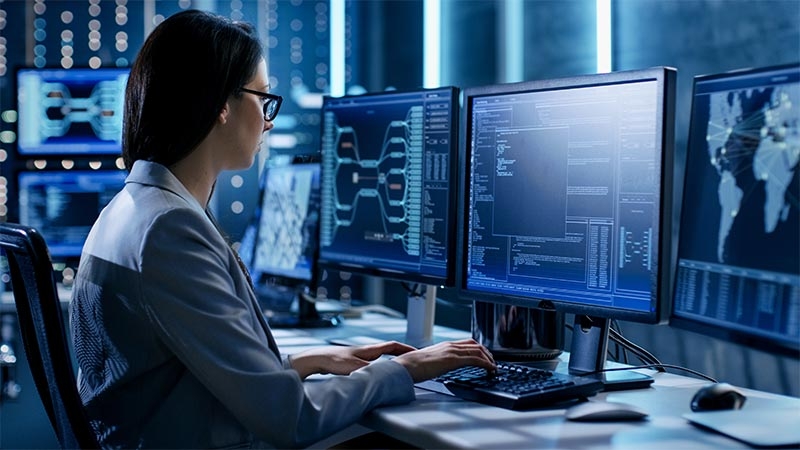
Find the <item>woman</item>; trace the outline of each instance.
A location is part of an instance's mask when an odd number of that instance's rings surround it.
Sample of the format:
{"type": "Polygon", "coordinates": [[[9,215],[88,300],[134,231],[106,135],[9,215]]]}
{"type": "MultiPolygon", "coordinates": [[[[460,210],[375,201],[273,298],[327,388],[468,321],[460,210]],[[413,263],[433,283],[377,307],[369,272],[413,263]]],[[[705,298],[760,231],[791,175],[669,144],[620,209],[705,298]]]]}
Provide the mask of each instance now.
{"type": "Polygon", "coordinates": [[[206,210],[219,172],[252,166],[264,132],[271,129],[281,98],[270,94],[261,46],[250,26],[198,11],[186,11],[169,17],[148,36],[132,68],[126,92],[123,156],[130,171],[125,187],[102,212],[84,245],[69,315],[79,369],[79,390],[102,445],[117,447],[209,447],[258,446],[294,447],[310,444],[348,426],[376,406],[414,401],[413,383],[464,365],[477,365],[491,369],[495,366],[488,352],[472,340],[452,342],[419,350],[394,342],[354,348],[328,347],[283,358],[259,309],[246,273],[206,210]],[[313,373],[347,374],[312,383],[302,381],[313,373]],[[391,360],[369,363],[383,354],[398,355],[391,360]]]}

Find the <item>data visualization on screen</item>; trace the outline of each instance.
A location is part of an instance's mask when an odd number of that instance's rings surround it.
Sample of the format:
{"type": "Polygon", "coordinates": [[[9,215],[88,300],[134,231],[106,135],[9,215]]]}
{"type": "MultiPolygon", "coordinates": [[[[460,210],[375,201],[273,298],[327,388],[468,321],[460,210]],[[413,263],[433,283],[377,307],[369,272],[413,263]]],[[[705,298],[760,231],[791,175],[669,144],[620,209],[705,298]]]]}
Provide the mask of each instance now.
{"type": "Polygon", "coordinates": [[[85,241],[91,228],[101,211],[123,187],[127,173],[123,171],[32,171],[19,173],[18,178],[20,223],[38,229],[47,240],[49,251],[54,258],[76,258],[80,256],[85,241]]]}
{"type": "Polygon", "coordinates": [[[800,349],[800,64],[695,77],[690,136],[688,147],[678,255],[677,279],[672,323],[770,351],[788,351],[798,356],[800,349]]]}
{"type": "Polygon", "coordinates": [[[285,279],[292,283],[302,282],[309,289],[314,274],[317,245],[319,210],[320,167],[318,163],[301,163],[265,168],[262,181],[260,209],[257,214],[257,231],[251,269],[257,280],[266,278],[270,280],[285,279]]]}
{"type": "Polygon", "coordinates": [[[121,154],[124,95],[129,69],[124,68],[99,68],[43,69],[27,68],[17,70],[18,136],[18,150],[21,155],[38,155],[121,154]]]}
{"type": "Polygon", "coordinates": [[[453,284],[453,253],[456,168],[458,108],[455,87],[409,92],[389,92],[337,98],[325,97],[322,114],[322,188],[320,226],[320,264],[357,272],[431,284],[453,284]]]}

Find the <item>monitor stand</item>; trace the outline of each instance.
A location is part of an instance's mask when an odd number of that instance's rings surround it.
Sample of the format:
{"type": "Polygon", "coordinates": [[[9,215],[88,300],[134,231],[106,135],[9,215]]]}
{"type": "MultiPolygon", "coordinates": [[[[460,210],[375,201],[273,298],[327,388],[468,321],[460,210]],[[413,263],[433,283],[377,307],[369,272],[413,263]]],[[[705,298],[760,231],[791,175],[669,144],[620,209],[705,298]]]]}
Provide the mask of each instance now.
{"type": "MultiPolygon", "coordinates": [[[[572,341],[569,362],[569,373],[580,375],[601,370],[605,368],[609,331],[609,319],[582,315],[576,315],[573,326],[572,341]]],[[[606,391],[637,389],[649,387],[654,381],[650,376],[631,371],[613,371],[592,375],[603,381],[606,391]]]]}
{"type": "Polygon", "coordinates": [[[420,295],[409,294],[408,298],[406,319],[407,321],[407,328],[405,342],[409,345],[419,348],[428,346],[433,344],[433,329],[434,325],[437,287],[433,285],[425,285],[425,292],[420,295]]]}
{"type": "Polygon", "coordinates": [[[490,350],[496,360],[521,362],[544,361],[555,359],[561,354],[564,343],[564,313],[554,311],[506,304],[475,301],[473,305],[471,326],[473,338],[490,350]]]}

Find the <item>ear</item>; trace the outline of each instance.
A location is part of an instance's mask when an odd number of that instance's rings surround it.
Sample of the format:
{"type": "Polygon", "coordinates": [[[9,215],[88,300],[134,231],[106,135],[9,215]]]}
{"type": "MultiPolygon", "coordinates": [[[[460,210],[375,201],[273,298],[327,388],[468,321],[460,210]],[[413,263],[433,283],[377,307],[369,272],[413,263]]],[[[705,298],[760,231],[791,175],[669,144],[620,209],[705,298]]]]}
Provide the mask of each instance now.
{"type": "Polygon", "coordinates": [[[218,116],[218,119],[219,123],[224,124],[227,122],[227,118],[230,112],[230,107],[229,102],[226,101],[218,116]]]}

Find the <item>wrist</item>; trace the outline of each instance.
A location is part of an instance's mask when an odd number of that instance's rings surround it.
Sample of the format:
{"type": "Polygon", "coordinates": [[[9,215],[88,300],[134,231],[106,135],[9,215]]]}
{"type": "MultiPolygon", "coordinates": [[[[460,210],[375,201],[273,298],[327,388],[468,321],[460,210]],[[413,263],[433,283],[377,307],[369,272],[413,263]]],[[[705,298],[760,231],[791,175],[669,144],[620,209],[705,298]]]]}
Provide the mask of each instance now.
{"type": "Polygon", "coordinates": [[[292,369],[298,373],[302,379],[304,379],[312,374],[321,372],[318,366],[318,359],[315,355],[311,354],[304,355],[303,353],[291,355],[288,359],[292,369]]]}

